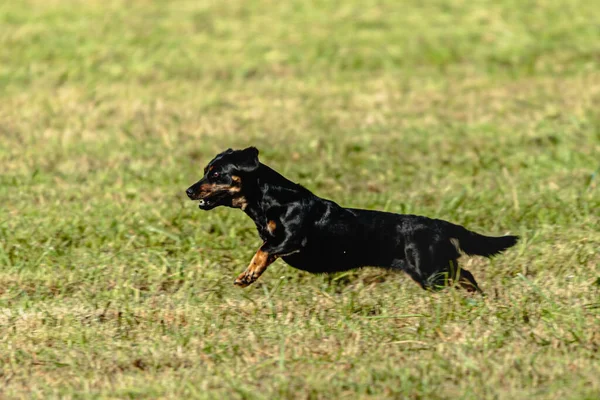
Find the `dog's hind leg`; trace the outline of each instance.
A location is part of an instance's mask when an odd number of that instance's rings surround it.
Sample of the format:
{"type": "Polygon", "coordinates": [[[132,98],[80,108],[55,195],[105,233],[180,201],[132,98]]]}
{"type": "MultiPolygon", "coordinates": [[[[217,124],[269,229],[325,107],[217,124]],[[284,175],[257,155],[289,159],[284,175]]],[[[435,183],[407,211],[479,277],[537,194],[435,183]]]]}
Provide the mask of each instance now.
{"type": "Polygon", "coordinates": [[[458,282],[460,286],[469,292],[476,292],[483,293],[479,287],[473,275],[469,271],[464,269],[460,269],[459,274],[458,282]]]}
{"type": "Polygon", "coordinates": [[[478,292],[483,293],[480,289],[473,275],[467,270],[460,267],[457,258],[449,261],[444,273],[447,283],[456,282],[462,288],[469,292],[478,292]]]}
{"type": "Polygon", "coordinates": [[[405,271],[409,277],[421,287],[421,288],[426,290],[427,288],[426,284],[422,277],[418,274],[413,271],[405,270],[405,271]]]}
{"type": "Polygon", "coordinates": [[[408,261],[404,259],[394,259],[391,264],[391,268],[396,270],[398,269],[403,271],[423,289],[425,290],[424,281],[418,272],[416,272],[416,268],[408,265],[408,261]]]}
{"type": "Polygon", "coordinates": [[[431,288],[426,279],[427,276],[428,260],[427,252],[421,250],[416,243],[411,243],[406,245],[405,250],[405,261],[403,264],[403,270],[423,289],[431,288]]]}

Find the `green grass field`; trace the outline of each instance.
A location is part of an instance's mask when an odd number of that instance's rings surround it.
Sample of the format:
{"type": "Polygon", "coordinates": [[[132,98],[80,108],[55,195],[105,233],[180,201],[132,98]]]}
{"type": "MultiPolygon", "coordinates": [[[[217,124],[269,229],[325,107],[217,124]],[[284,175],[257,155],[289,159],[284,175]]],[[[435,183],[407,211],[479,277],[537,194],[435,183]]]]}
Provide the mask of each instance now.
{"type": "Polygon", "coordinates": [[[25,0],[0,2],[0,398],[155,398],[326,399],[347,398],[598,399],[600,388],[600,4],[585,0],[424,1],[269,1],[251,0],[175,1],[25,0]],[[486,234],[521,234],[522,242],[496,259],[465,258],[463,263],[478,279],[486,298],[451,289],[427,294],[402,274],[372,268],[331,276],[313,276],[276,261],[256,284],[242,290],[231,284],[261,244],[251,221],[239,210],[219,209],[206,213],[185,198],[184,189],[200,178],[203,166],[220,150],[257,145],[262,161],[318,194],[348,206],[418,214],[449,220],[486,234]]]}

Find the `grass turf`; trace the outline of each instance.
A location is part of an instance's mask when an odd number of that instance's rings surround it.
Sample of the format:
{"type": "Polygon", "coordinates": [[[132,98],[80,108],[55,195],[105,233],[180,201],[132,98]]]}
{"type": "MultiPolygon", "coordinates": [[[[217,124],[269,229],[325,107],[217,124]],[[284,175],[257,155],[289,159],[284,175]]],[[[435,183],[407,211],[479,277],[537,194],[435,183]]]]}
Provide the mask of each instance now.
{"type": "Polygon", "coordinates": [[[600,394],[600,235],[599,231],[600,105],[600,6],[588,1],[341,1],[49,1],[33,0],[0,3],[0,393],[3,397],[188,398],[597,398],[600,394]],[[250,288],[243,290],[231,285],[260,244],[251,222],[240,211],[221,209],[205,214],[185,198],[184,189],[200,177],[203,165],[219,150],[256,144],[264,162],[317,193],[343,205],[439,217],[487,234],[519,233],[523,241],[491,262],[479,258],[463,259],[488,296],[483,298],[450,289],[433,295],[422,291],[403,275],[370,268],[334,276],[312,276],[277,262],[250,288]]]}

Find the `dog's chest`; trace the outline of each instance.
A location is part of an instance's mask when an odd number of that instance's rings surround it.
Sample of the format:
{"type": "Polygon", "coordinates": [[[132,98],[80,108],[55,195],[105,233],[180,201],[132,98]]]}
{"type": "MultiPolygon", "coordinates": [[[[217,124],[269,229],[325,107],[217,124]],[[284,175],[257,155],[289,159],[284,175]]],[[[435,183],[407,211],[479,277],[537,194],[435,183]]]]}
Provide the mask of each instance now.
{"type": "Polygon", "coordinates": [[[270,221],[264,220],[266,221],[256,222],[255,224],[259,235],[262,240],[265,241],[270,238],[273,238],[275,235],[276,224],[274,221],[270,221]]]}

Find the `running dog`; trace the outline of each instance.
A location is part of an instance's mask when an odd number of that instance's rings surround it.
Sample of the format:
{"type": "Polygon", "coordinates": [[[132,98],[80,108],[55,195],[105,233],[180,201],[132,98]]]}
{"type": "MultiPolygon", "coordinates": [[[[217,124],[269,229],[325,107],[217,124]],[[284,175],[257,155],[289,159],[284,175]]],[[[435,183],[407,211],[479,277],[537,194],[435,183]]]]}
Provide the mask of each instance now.
{"type": "Polygon", "coordinates": [[[436,289],[456,282],[468,291],[480,291],[476,281],[469,271],[459,268],[458,261],[461,252],[488,257],[498,254],[516,244],[519,236],[489,237],[470,231],[463,227],[446,221],[419,216],[342,207],[334,202],[317,196],[302,186],[291,181],[259,161],[257,148],[250,147],[243,150],[227,150],[219,154],[206,166],[202,179],[187,189],[186,193],[191,200],[199,200],[199,208],[206,211],[221,206],[240,208],[253,220],[263,242],[246,269],[235,280],[234,285],[245,287],[255,282],[276,259],[281,258],[292,267],[313,273],[331,273],[369,266],[401,270],[405,272],[424,289],[436,289]]]}

